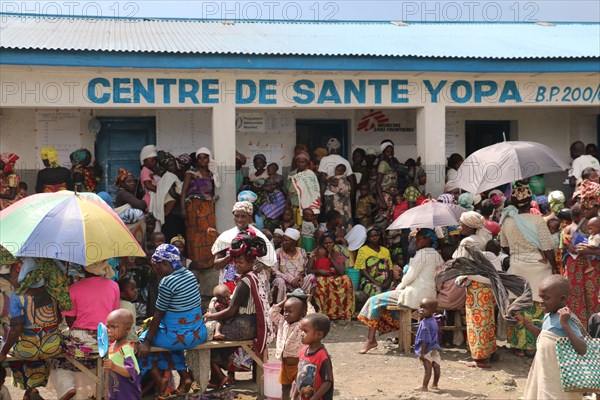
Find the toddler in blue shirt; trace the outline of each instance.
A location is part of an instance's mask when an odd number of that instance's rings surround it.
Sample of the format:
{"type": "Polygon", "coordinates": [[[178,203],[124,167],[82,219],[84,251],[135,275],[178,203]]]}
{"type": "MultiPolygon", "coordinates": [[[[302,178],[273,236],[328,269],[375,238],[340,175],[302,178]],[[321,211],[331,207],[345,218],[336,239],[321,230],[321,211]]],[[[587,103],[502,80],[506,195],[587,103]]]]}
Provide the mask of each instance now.
{"type": "Polygon", "coordinates": [[[434,298],[424,298],[421,301],[418,311],[419,318],[421,319],[415,341],[415,352],[419,357],[423,364],[425,371],[422,386],[416,388],[416,390],[427,392],[433,369],[433,382],[430,389],[438,390],[438,384],[441,373],[441,359],[440,352],[441,348],[439,344],[438,325],[433,315],[437,308],[439,302],[434,298]]]}

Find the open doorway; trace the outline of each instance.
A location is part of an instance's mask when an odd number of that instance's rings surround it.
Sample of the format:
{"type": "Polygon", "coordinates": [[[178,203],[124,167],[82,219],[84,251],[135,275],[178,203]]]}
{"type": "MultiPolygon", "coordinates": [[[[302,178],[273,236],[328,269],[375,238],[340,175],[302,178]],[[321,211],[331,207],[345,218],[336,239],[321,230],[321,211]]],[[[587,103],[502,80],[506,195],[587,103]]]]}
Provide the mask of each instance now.
{"type": "Polygon", "coordinates": [[[125,168],[138,178],[141,170],[141,166],[139,157],[141,149],[147,144],[156,144],[156,124],[155,117],[98,117],[101,127],[96,140],[96,158],[103,171],[103,175],[100,185],[100,190],[105,190],[114,195],[117,189],[114,183],[118,168],[125,168]]]}
{"type": "Polygon", "coordinates": [[[301,144],[305,144],[308,148],[309,152],[312,157],[314,149],[321,147],[326,148],[327,141],[331,138],[336,138],[342,143],[341,156],[348,158],[349,144],[348,132],[349,128],[349,120],[296,120],[296,143],[301,144]]]}
{"type": "Polygon", "coordinates": [[[467,120],[465,123],[465,144],[466,156],[468,156],[479,149],[504,141],[504,135],[507,141],[510,140],[511,130],[511,121],[491,121],[467,120]]]}

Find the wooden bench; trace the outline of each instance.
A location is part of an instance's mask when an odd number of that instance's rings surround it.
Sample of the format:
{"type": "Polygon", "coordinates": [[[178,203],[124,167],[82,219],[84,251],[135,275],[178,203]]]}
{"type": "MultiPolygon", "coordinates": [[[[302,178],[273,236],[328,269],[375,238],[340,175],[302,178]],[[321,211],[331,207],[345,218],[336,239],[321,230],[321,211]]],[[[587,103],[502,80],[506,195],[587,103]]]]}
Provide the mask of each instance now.
{"type": "MultiPolygon", "coordinates": [[[[391,305],[386,307],[388,311],[395,311],[399,312],[398,350],[401,352],[407,353],[411,351],[412,339],[411,337],[412,333],[412,316],[413,310],[407,307],[394,305],[391,305]]],[[[445,310],[455,312],[454,324],[450,326],[446,326],[440,327],[440,331],[466,331],[466,325],[462,324],[461,310],[445,310]]]]}
{"type": "Polygon", "coordinates": [[[407,307],[390,305],[391,306],[387,306],[387,310],[391,311],[395,311],[399,312],[399,319],[398,348],[400,352],[409,353],[411,350],[411,346],[412,342],[411,338],[412,330],[412,314],[414,310],[407,307]]]}
{"type": "MultiPolygon", "coordinates": [[[[241,347],[250,355],[256,364],[255,372],[258,396],[258,398],[262,398],[264,393],[263,370],[263,363],[266,358],[262,358],[257,356],[252,349],[253,341],[210,341],[196,347],[186,350],[186,362],[191,359],[193,365],[188,365],[193,374],[194,378],[200,386],[203,393],[208,385],[210,374],[210,350],[221,348],[241,347]]],[[[96,372],[89,369],[78,360],[67,354],[63,353],[55,357],[58,358],[65,358],[81,371],[82,373],[96,384],[96,399],[103,399],[105,395],[105,376],[103,366],[103,359],[97,356],[89,359],[95,359],[96,363],[96,372]]],[[[158,347],[151,347],[151,352],[166,352],[171,350],[158,347]]],[[[7,355],[6,360],[7,362],[19,360],[20,359],[7,355]]],[[[265,350],[265,355],[268,355],[268,350],[265,350]]]]}

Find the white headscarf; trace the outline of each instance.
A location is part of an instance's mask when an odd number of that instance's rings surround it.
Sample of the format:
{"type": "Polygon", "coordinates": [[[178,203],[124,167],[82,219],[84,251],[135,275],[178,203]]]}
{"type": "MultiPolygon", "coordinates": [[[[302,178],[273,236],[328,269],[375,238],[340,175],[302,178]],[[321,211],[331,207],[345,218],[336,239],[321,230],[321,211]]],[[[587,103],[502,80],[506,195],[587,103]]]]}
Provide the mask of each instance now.
{"type": "Polygon", "coordinates": [[[341,148],[341,143],[338,139],[334,138],[330,138],[326,145],[329,151],[334,150],[341,148]]]}
{"type": "Polygon", "coordinates": [[[204,147],[200,147],[195,153],[197,157],[200,154],[204,154],[208,155],[210,160],[212,161],[212,155],[211,151],[208,148],[204,147]]]}
{"type": "Polygon", "coordinates": [[[381,153],[383,153],[387,147],[392,147],[394,146],[391,141],[386,141],[382,143],[380,147],[381,153]]]}
{"type": "Polygon", "coordinates": [[[218,170],[218,166],[216,162],[214,161],[212,157],[212,153],[209,149],[205,147],[200,147],[195,153],[196,157],[200,154],[205,154],[209,156],[209,166],[208,164],[209,171],[213,174],[213,178],[215,185],[216,188],[220,188],[222,184],[218,170]]]}
{"type": "Polygon", "coordinates": [[[157,157],[157,150],[155,145],[146,145],[141,149],[140,156],[140,163],[143,164],[145,159],[156,157],[157,157]]]}
{"type": "Polygon", "coordinates": [[[293,228],[287,228],[284,233],[284,236],[286,236],[290,238],[295,241],[298,241],[300,237],[300,232],[297,230],[293,228]]]}

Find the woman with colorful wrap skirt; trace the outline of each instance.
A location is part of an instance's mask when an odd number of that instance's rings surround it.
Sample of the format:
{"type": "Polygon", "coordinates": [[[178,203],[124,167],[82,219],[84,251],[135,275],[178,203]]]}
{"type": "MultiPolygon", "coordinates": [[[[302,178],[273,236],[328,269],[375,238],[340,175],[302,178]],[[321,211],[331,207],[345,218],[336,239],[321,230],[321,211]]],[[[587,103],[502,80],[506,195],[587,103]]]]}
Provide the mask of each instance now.
{"type": "Polygon", "coordinates": [[[169,395],[167,391],[168,381],[163,375],[163,371],[177,370],[180,377],[180,383],[174,394],[185,394],[190,390],[193,380],[185,361],[184,350],[198,346],[206,342],[207,334],[200,305],[200,291],[194,274],[185,268],[181,262],[179,250],[171,244],[163,244],[157,247],[152,257],[152,265],[160,280],[158,288],[158,295],[156,303],[156,308],[148,329],[140,335],[140,344],[138,348],[138,359],[142,376],[149,371],[158,391],[158,399],[165,398],[169,395]],[[171,352],[150,353],[151,346],[169,349],[171,352]]]}

